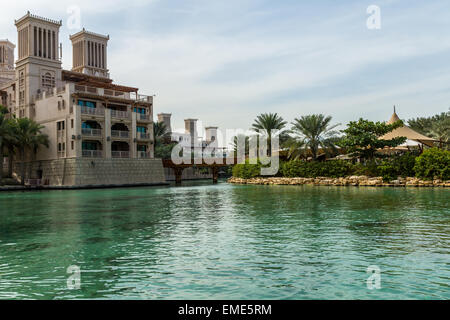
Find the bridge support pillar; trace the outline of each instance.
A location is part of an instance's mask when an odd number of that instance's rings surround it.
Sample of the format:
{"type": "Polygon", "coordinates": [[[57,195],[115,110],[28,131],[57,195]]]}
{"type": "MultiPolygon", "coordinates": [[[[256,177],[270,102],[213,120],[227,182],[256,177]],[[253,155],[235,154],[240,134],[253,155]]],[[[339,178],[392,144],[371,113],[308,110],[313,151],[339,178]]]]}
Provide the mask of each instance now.
{"type": "Polygon", "coordinates": [[[213,168],[212,166],[212,171],[213,183],[218,183],[218,178],[219,168],[215,166],[213,168]]]}
{"type": "Polygon", "coordinates": [[[182,182],[182,176],[183,168],[173,168],[174,172],[176,185],[180,185],[182,182]]]}

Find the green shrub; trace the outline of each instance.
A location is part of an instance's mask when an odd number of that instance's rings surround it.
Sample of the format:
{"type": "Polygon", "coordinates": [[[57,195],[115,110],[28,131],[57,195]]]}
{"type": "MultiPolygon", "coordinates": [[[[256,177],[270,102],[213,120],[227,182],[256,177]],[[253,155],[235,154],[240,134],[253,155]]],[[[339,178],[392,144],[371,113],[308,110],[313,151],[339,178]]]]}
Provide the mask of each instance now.
{"type": "Polygon", "coordinates": [[[361,163],[357,163],[353,165],[352,164],[351,173],[353,175],[360,176],[364,176],[375,177],[380,175],[378,166],[376,162],[374,161],[369,161],[363,164],[361,163]]]}
{"type": "Polygon", "coordinates": [[[415,172],[414,173],[414,168],[416,156],[412,154],[403,154],[405,155],[391,157],[387,159],[382,161],[378,166],[378,171],[379,175],[383,177],[383,180],[387,181],[396,180],[399,176],[403,177],[414,176],[415,172]]]}
{"type": "Polygon", "coordinates": [[[432,149],[425,150],[420,156],[416,158],[415,163],[414,170],[417,177],[427,179],[440,178],[438,179],[449,180],[450,178],[450,151],[438,149],[439,148],[430,148],[432,149]]]}
{"type": "Polygon", "coordinates": [[[260,176],[261,172],[261,165],[259,164],[249,164],[248,161],[244,164],[237,164],[233,166],[232,173],[233,177],[241,178],[246,179],[252,178],[260,176]]]}
{"type": "Polygon", "coordinates": [[[295,160],[282,163],[280,168],[280,172],[283,177],[320,177],[318,176],[327,177],[334,177],[334,178],[347,176],[350,172],[351,164],[345,161],[341,160],[337,160],[321,162],[307,162],[300,160],[295,160]]]}

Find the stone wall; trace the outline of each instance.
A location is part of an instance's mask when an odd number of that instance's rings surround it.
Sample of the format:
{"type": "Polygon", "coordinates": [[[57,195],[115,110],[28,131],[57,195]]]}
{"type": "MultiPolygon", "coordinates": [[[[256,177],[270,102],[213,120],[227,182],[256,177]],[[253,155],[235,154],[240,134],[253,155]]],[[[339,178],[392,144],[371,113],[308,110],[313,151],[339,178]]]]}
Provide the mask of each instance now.
{"type": "Polygon", "coordinates": [[[382,177],[352,176],[349,177],[339,178],[319,177],[313,178],[292,178],[278,177],[245,179],[233,177],[228,180],[229,183],[242,184],[267,185],[304,185],[335,186],[365,186],[384,187],[382,186],[403,187],[407,186],[416,187],[450,187],[450,181],[434,180],[422,180],[413,177],[403,178],[388,182],[390,183],[384,182],[382,177]]]}
{"type": "MultiPolygon", "coordinates": [[[[26,163],[26,179],[36,179],[40,178],[51,186],[97,186],[120,185],[147,184],[161,184],[166,182],[164,174],[164,168],[160,159],[98,159],[76,158],[38,161],[30,163],[26,163]],[[29,169],[28,165],[32,165],[31,177],[28,177],[29,169]]],[[[14,164],[14,171],[20,174],[20,163],[14,164]]]]}

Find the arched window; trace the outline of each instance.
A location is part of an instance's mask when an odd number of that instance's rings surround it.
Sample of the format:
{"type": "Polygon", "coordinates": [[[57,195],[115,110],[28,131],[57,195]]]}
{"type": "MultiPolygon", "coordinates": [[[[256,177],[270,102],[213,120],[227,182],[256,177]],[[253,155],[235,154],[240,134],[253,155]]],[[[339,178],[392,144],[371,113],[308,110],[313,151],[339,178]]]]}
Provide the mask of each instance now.
{"type": "Polygon", "coordinates": [[[22,70],[20,73],[19,79],[19,83],[20,87],[23,87],[24,85],[24,73],[22,70]]]}
{"type": "Polygon", "coordinates": [[[45,88],[51,88],[55,87],[55,78],[48,72],[43,75],[42,76],[42,87],[45,88]]]}

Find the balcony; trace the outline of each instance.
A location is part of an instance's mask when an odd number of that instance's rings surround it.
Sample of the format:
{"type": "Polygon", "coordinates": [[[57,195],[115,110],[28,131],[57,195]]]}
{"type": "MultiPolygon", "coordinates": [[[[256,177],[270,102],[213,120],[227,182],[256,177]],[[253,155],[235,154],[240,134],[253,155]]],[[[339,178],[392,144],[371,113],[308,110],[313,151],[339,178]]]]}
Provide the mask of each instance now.
{"type": "Polygon", "coordinates": [[[112,151],[111,154],[112,158],[130,158],[130,152],[128,151],[112,151]]]}
{"type": "Polygon", "coordinates": [[[112,130],[111,132],[111,136],[114,138],[119,138],[128,139],[129,137],[129,133],[128,131],[112,130]]]}
{"type": "Polygon", "coordinates": [[[138,113],[137,116],[137,120],[141,122],[151,122],[151,118],[150,115],[146,114],[142,114],[138,113]]]}
{"type": "Polygon", "coordinates": [[[137,132],[137,139],[140,140],[150,140],[151,138],[149,133],[137,132]]]}
{"type": "Polygon", "coordinates": [[[105,110],[102,108],[94,108],[82,106],[80,107],[81,111],[81,114],[87,115],[98,116],[104,116],[105,114],[105,110]]]}
{"type": "Polygon", "coordinates": [[[112,118],[121,119],[129,119],[130,115],[130,113],[126,111],[123,111],[111,110],[111,116],[112,118]]]}
{"type": "Polygon", "coordinates": [[[82,157],[91,158],[102,158],[103,154],[102,151],[98,150],[82,150],[82,157]]]}
{"type": "Polygon", "coordinates": [[[98,88],[89,86],[79,85],[74,85],[75,92],[86,93],[102,96],[112,97],[129,100],[138,102],[149,103],[153,103],[153,96],[149,96],[135,93],[136,92],[126,92],[110,89],[98,88]]]}
{"type": "Polygon", "coordinates": [[[97,137],[101,137],[102,135],[102,130],[100,129],[96,129],[82,128],[82,135],[84,136],[97,137]]]}
{"type": "Polygon", "coordinates": [[[150,158],[150,153],[145,151],[138,151],[138,158],[141,159],[146,159],[150,158]]]}
{"type": "Polygon", "coordinates": [[[77,92],[81,92],[94,94],[98,94],[98,89],[94,87],[84,86],[79,85],[75,85],[75,91],[77,92]]]}

